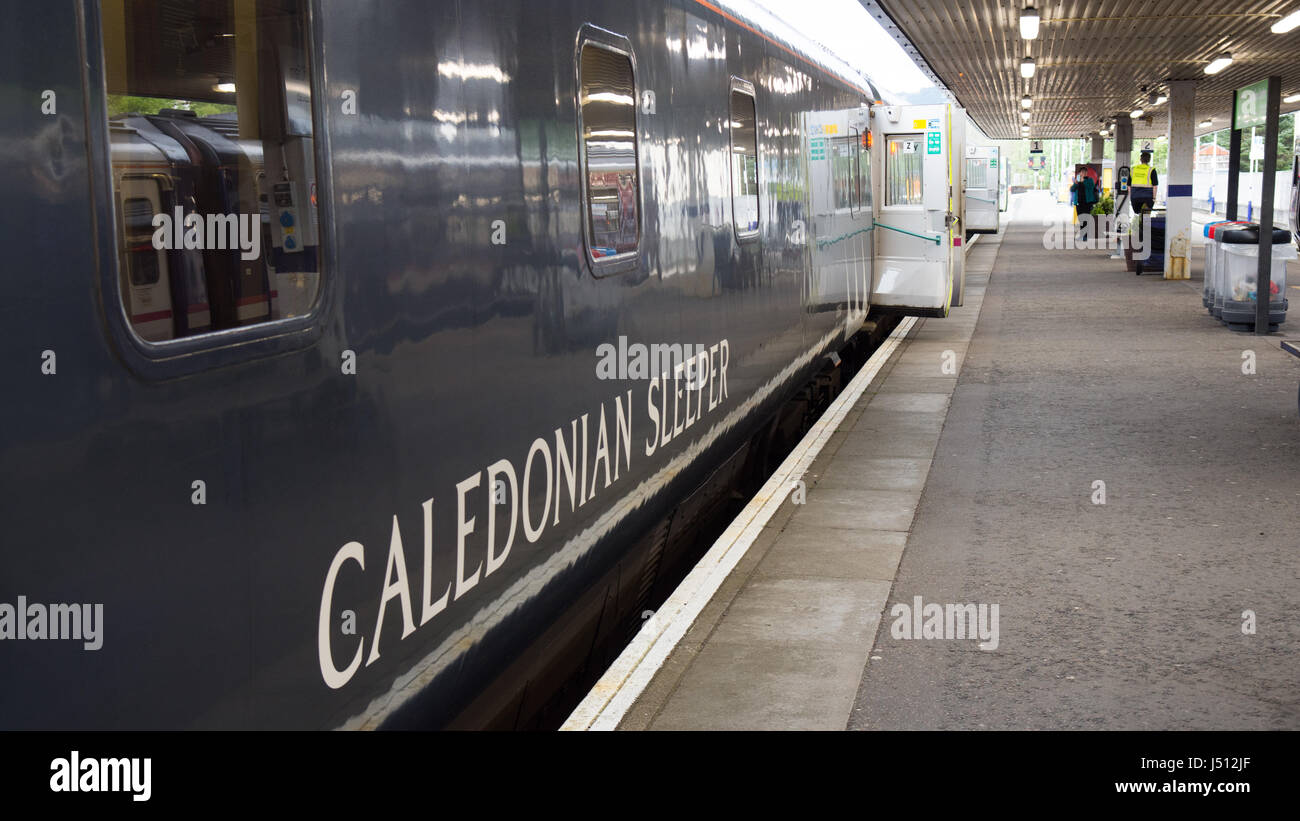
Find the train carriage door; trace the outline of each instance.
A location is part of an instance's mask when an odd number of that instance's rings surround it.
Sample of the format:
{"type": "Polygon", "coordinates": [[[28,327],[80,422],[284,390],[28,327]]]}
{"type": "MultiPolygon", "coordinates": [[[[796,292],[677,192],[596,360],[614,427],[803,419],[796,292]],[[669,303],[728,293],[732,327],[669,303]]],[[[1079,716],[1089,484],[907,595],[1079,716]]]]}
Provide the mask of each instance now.
{"type": "Polygon", "coordinates": [[[876,201],[875,262],[870,303],[884,309],[911,315],[946,316],[953,305],[960,305],[964,275],[962,164],[953,160],[963,156],[964,111],[948,104],[885,107],[873,116],[874,148],[881,155],[880,191],[876,201]]]}
{"type": "Polygon", "coordinates": [[[999,226],[999,149],[994,146],[968,146],[966,152],[965,171],[966,227],[968,231],[980,233],[997,233],[999,226]]]}
{"type": "Polygon", "coordinates": [[[999,176],[999,190],[998,194],[999,202],[999,211],[1004,213],[1007,211],[1009,203],[1009,174],[1007,166],[1007,162],[1000,161],[999,176]]]}
{"type": "Polygon", "coordinates": [[[167,178],[162,175],[122,175],[119,184],[119,209],[123,222],[121,235],[124,239],[121,248],[123,259],[120,265],[122,293],[127,296],[129,319],[137,334],[147,342],[173,339],[173,311],[167,253],[153,244],[154,228],[152,222],[154,214],[163,212],[163,193],[159,185],[167,178]]]}
{"type": "Polygon", "coordinates": [[[846,323],[846,336],[853,334],[866,318],[870,304],[870,294],[874,253],[874,199],[872,185],[869,112],[864,106],[851,121],[851,138],[854,144],[856,179],[853,183],[854,195],[858,201],[851,239],[853,251],[849,307],[846,323]]]}
{"type": "Polygon", "coordinates": [[[1293,241],[1300,245],[1300,154],[1295,154],[1293,162],[1293,174],[1290,213],[1290,225],[1293,237],[1293,241]]]}
{"type": "Polygon", "coordinates": [[[948,212],[953,215],[948,242],[953,280],[953,293],[951,305],[957,307],[964,305],[965,265],[965,239],[967,228],[967,203],[965,195],[965,164],[961,161],[965,154],[966,117],[965,110],[945,105],[946,110],[944,139],[947,143],[947,155],[948,173],[947,184],[949,196],[948,212]]]}
{"type": "Polygon", "coordinates": [[[867,314],[871,281],[873,212],[870,165],[871,158],[867,148],[868,108],[812,112],[805,118],[806,150],[809,172],[812,221],[808,228],[812,257],[811,276],[808,287],[808,307],[814,311],[835,311],[843,313],[846,337],[857,331],[867,314]]]}

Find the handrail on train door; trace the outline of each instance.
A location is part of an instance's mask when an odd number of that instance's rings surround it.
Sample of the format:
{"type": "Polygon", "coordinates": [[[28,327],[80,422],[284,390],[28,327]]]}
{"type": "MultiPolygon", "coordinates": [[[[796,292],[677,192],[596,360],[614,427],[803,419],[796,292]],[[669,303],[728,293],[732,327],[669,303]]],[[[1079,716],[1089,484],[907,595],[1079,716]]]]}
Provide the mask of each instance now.
{"type": "Polygon", "coordinates": [[[941,236],[931,236],[917,233],[904,229],[892,226],[873,220],[873,226],[883,228],[932,242],[936,245],[941,245],[941,236]]]}

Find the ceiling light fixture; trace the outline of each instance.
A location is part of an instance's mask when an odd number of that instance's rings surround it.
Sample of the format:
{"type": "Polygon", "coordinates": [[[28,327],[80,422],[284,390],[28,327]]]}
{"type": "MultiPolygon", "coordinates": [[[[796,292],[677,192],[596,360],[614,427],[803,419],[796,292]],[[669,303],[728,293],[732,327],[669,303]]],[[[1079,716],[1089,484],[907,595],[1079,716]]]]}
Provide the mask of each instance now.
{"type": "Polygon", "coordinates": [[[1020,72],[1022,76],[1027,79],[1032,78],[1035,72],[1036,66],[1034,59],[1031,57],[1025,57],[1020,64],[1020,72]]]}
{"type": "Polygon", "coordinates": [[[1213,126],[1213,121],[1209,119],[1199,122],[1199,127],[1203,128],[1207,128],[1213,126]]]}
{"type": "Polygon", "coordinates": [[[1034,40],[1038,35],[1041,18],[1037,10],[1032,5],[1021,11],[1019,19],[1019,26],[1022,37],[1027,40],[1034,40]]]}
{"type": "Polygon", "coordinates": [[[1021,112],[1021,117],[1023,121],[1028,122],[1031,117],[1031,112],[1027,110],[1021,112]]]}
{"type": "Polygon", "coordinates": [[[1287,103],[1291,103],[1300,102],[1300,93],[1296,93],[1283,98],[1283,102],[1287,103]]]}
{"type": "Polygon", "coordinates": [[[1032,106],[1032,99],[1030,95],[1026,94],[1021,99],[1021,107],[1024,109],[1030,109],[1032,106]]]}
{"type": "Polygon", "coordinates": [[[1163,94],[1159,94],[1156,98],[1155,105],[1162,105],[1168,101],[1167,95],[1163,94]]]}
{"type": "Polygon", "coordinates": [[[1140,108],[1136,108],[1130,112],[1130,118],[1137,119],[1143,116],[1144,110],[1140,108]]]}
{"type": "Polygon", "coordinates": [[[1220,72],[1227,67],[1234,61],[1231,53],[1224,51],[1207,65],[1204,70],[1206,74],[1214,75],[1220,72]]]}
{"type": "Polygon", "coordinates": [[[1288,33],[1300,26],[1300,9],[1299,9],[1283,17],[1272,25],[1270,30],[1274,33],[1279,34],[1283,34],[1288,33]]]}

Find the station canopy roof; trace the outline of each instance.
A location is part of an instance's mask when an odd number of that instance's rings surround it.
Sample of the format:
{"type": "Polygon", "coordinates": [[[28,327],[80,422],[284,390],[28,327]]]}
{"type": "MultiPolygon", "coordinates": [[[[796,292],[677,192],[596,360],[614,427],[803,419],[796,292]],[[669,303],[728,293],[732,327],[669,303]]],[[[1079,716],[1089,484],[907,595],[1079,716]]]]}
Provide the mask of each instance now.
{"type": "MultiPolygon", "coordinates": [[[[1168,131],[1168,103],[1151,105],[1149,93],[1166,94],[1168,80],[1197,80],[1195,131],[1199,134],[1231,126],[1232,91],[1274,74],[1282,78],[1282,97],[1300,93],[1300,27],[1284,35],[1270,32],[1271,25],[1300,7],[1298,0],[937,0],[860,0],[863,6],[956,98],[990,139],[1020,139],[1022,95],[1031,95],[1031,138],[1074,138],[1097,133],[1103,123],[1141,107],[1145,114],[1135,122],[1135,136],[1155,136],[1168,131]],[[1025,41],[1020,32],[1020,14],[1027,6],[1035,6],[1041,19],[1037,38],[1025,41]],[[1233,63],[1213,76],[1203,69],[1223,52],[1231,53],[1233,63]],[[1036,62],[1033,78],[1021,76],[1021,61],[1029,55],[1036,62]]],[[[1282,113],[1300,109],[1299,102],[1282,105],[1282,113]]]]}

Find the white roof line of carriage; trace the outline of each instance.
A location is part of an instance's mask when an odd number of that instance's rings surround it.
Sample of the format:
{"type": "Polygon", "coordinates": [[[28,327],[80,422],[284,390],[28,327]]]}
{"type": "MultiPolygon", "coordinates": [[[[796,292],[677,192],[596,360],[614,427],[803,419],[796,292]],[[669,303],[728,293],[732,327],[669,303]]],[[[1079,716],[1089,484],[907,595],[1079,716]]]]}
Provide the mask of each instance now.
{"type": "Polygon", "coordinates": [[[713,4],[752,25],[766,36],[799,54],[812,63],[854,85],[865,86],[875,99],[879,99],[877,87],[869,77],[840,58],[816,41],[804,35],[765,7],[751,0],[712,0],[713,4]]]}

